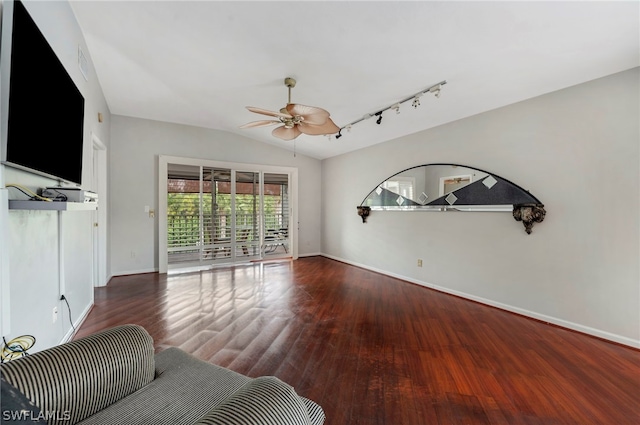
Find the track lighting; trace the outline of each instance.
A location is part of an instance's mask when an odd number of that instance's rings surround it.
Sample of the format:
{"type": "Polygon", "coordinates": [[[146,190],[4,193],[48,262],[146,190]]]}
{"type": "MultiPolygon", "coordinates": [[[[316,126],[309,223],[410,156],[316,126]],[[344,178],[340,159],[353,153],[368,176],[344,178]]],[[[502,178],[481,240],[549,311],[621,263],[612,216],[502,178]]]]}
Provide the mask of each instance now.
{"type": "Polygon", "coordinates": [[[418,94],[413,98],[412,105],[414,108],[418,108],[416,107],[420,106],[420,101],[419,97],[420,98],[422,94],[423,93],[418,94]]]}
{"type": "Polygon", "coordinates": [[[446,80],[429,87],[413,95],[405,98],[385,108],[381,109],[374,113],[368,113],[363,115],[362,118],[356,120],[340,128],[338,134],[336,135],[336,139],[342,137],[341,130],[346,128],[350,132],[352,125],[356,124],[362,121],[370,119],[374,116],[378,117],[376,121],[377,124],[381,124],[382,118],[382,113],[391,109],[395,110],[396,114],[400,114],[400,107],[404,102],[412,101],[412,107],[417,108],[420,104],[420,97],[427,93],[433,94],[438,99],[440,96],[441,87],[447,83],[446,80]]]}
{"type": "Polygon", "coordinates": [[[441,87],[440,84],[429,89],[429,92],[435,94],[433,95],[437,98],[441,97],[440,96],[441,87]]]}

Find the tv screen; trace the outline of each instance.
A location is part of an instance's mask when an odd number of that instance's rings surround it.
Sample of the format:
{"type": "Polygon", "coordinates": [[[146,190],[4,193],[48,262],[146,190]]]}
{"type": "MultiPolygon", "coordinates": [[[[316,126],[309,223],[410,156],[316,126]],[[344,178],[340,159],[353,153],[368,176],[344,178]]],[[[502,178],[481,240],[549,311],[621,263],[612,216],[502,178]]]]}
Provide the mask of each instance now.
{"type": "Polygon", "coordinates": [[[6,163],[62,181],[80,184],[82,172],[84,108],[84,99],[55,53],[21,2],[15,0],[12,21],[9,97],[6,154],[6,163]]]}

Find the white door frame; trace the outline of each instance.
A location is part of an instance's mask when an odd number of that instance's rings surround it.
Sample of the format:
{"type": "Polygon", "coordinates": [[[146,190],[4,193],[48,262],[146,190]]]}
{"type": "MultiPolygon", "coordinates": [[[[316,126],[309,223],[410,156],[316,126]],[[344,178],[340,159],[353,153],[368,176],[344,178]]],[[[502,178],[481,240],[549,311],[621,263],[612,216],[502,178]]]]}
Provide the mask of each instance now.
{"type": "Polygon", "coordinates": [[[93,247],[94,251],[93,272],[93,287],[105,286],[108,280],[107,275],[107,207],[108,203],[107,186],[107,148],[97,135],[92,132],[91,135],[92,142],[93,168],[93,178],[91,190],[98,194],[98,207],[94,215],[93,247]]]}
{"type": "Polygon", "coordinates": [[[261,172],[290,174],[290,202],[289,206],[291,210],[290,217],[290,254],[293,259],[298,259],[298,169],[294,167],[288,167],[218,161],[201,159],[159,155],[158,160],[158,221],[158,259],[159,273],[168,273],[167,206],[168,164],[175,164],[221,168],[236,170],[261,172]]]}

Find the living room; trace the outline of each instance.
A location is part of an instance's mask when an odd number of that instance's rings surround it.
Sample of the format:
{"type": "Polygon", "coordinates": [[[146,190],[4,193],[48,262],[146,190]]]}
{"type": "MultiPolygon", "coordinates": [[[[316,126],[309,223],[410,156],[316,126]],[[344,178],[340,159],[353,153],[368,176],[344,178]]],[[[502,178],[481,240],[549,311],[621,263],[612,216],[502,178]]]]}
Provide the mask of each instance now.
{"type": "MultiPolygon", "coordinates": [[[[144,208],[160,212],[158,162],[160,155],[236,163],[297,168],[298,174],[296,257],[322,256],[630,347],[640,349],[639,106],[639,53],[627,50],[586,70],[577,78],[566,77],[554,90],[539,92],[532,89],[529,97],[445,122],[437,122],[423,130],[321,159],[305,153],[305,147],[331,142],[320,136],[297,140],[295,156],[291,147],[257,141],[256,130],[237,132],[113,112],[106,93],[112,88],[100,82],[86,34],[77,22],[75,7],[91,7],[91,3],[74,5],[64,2],[26,2],[27,8],[85,98],[82,188],[99,192],[98,213],[106,214],[101,220],[86,212],[64,212],[9,209],[9,200],[27,199],[12,183],[33,191],[57,182],[4,164],[0,166],[0,274],[2,334],[8,340],[24,334],[36,337],[34,352],[68,341],[92,309],[95,288],[118,276],[155,273],[161,269],[159,219],[144,208]],[[364,225],[355,208],[383,180],[412,166],[451,162],[488,170],[530,191],[543,202],[548,215],[529,233],[506,212],[436,213],[373,211],[364,225]],[[106,155],[106,191],[96,189],[94,154],[102,146],[106,155]],[[88,80],[78,66],[78,46],[87,58],[88,80]],[[95,260],[94,224],[97,220],[103,233],[95,260]],[[95,274],[95,263],[104,266],[95,274]]],[[[451,106],[447,91],[455,92],[455,69],[448,75],[429,75],[425,85],[448,79],[439,99],[423,96],[421,108],[404,108],[399,116],[428,109],[436,117],[439,107],[451,106]]],[[[350,133],[344,131],[339,143],[348,145],[351,133],[384,131],[395,124],[393,114],[385,114],[380,126],[372,120],[355,124],[350,133]]],[[[3,147],[6,139],[9,74],[6,61],[1,64],[3,147]]],[[[370,107],[381,108],[402,98],[406,93],[397,93],[370,107]]],[[[357,110],[341,118],[341,125],[372,110],[357,110]]],[[[638,4],[621,2],[619,6],[634,8],[635,36],[638,29],[638,4]]],[[[301,74],[293,98],[307,84],[301,74]]],[[[276,85],[274,92],[284,100],[285,86],[276,85]]],[[[262,96],[241,101],[262,106],[262,96]]],[[[477,100],[471,99],[458,105],[461,110],[477,100]]],[[[517,81],[504,81],[506,93],[517,81]]],[[[287,77],[270,75],[266,81],[287,77]]],[[[422,120],[435,119],[427,112],[422,120]]],[[[190,112],[203,114],[198,107],[190,112]]],[[[9,9],[5,0],[2,13],[9,9]]]]}

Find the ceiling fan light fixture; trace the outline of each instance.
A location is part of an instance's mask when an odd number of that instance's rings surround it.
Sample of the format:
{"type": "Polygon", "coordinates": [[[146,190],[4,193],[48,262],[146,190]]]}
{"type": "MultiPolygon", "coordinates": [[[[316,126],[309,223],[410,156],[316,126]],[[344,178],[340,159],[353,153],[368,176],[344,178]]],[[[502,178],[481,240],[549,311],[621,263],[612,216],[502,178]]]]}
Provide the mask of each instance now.
{"type": "MultiPolygon", "coordinates": [[[[278,113],[260,108],[248,107],[246,108],[252,112],[273,116],[278,118],[283,125],[272,131],[272,135],[284,140],[293,140],[301,134],[314,135],[329,135],[339,132],[340,128],[331,120],[329,112],[321,108],[292,103],[291,100],[291,90],[296,84],[296,80],[290,77],[284,78],[284,83],[288,90],[288,101],[285,107],[280,109],[278,113]]],[[[240,128],[254,127],[257,125],[250,125],[246,124],[240,128]]]]}

